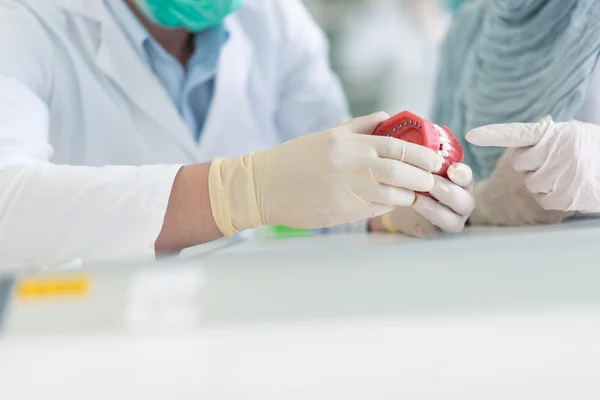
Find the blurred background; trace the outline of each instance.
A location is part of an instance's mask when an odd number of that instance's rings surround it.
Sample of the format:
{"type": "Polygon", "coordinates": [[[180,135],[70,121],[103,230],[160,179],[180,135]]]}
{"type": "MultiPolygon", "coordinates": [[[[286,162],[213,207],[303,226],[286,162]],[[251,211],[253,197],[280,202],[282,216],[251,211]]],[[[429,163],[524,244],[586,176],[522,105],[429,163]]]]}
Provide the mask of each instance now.
{"type": "Polygon", "coordinates": [[[445,33],[451,19],[451,12],[448,0],[304,0],[307,7],[330,39],[332,66],[341,79],[350,102],[353,115],[358,116],[381,110],[394,114],[403,110],[409,110],[426,118],[430,116],[437,64],[437,48],[445,33]]]}

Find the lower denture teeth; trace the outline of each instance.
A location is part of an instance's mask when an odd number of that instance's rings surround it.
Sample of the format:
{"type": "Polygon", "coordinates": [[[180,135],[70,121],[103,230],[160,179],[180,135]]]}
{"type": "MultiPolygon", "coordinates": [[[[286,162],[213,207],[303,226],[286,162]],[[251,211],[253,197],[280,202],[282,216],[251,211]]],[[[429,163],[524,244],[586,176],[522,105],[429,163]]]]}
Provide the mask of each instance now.
{"type": "Polygon", "coordinates": [[[448,151],[449,150],[442,150],[442,156],[444,157],[448,157],[450,155],[448,151]]]}

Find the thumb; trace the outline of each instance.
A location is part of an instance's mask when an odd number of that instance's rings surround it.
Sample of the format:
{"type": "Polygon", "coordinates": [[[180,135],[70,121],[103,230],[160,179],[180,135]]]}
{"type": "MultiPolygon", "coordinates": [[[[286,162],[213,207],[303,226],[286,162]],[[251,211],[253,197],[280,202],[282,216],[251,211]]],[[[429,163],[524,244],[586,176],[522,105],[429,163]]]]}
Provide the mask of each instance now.
{"type": "Polygon", "coordinates": [[[514,147],[528,147],[536,145],[542,138],[550,126],[553,122],[549,119],[544,119],[539,122],[527,124],[521,123],[515,123],[491,125],[481,127],[474,129],[467,133],[466,140],[470,143],[479,146],[514,147]]]}
{"type": "Polygon", "coordinates": [[[373,134],[379,124],[389,119],[390,117],[388,113],[382,112],[379,112],[365,116],[353,119],[347,122],[342,125],[354,133],[369,135],[373,134]]]}
{"type": "Polygon", "coordinates": [[[455,184],[464,188],[468,188],[473,182],[473,174],[471,168],[465,164],[459,163],[455,163],[450,166],[447,171],[447,174],[451,182],[455,184]]]}

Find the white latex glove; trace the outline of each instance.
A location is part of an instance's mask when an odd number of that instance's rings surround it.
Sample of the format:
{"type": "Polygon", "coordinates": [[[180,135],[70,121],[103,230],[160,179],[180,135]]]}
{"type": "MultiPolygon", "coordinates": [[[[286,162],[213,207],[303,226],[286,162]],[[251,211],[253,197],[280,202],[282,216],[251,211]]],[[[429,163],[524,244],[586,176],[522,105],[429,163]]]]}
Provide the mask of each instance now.
{"type": "Polygon", "coordinates": [[[415,201],[415,191],[430,191],[434,186],[433,172],[440,169],[442,161],[436,153],[424,147],[392,138],[371,135],[379,123],[389,118],[384,112],[352,120],[328,131],[309,135],[287,142],[265,151],[233,159],[217,159],[213,161],[209,175],[209,188],[212,211],[216,224],[224,235],[230,236],[244,230],[266,225],[283,225],[295,228],[323,228],[382,215],[399,206],[411,206],[415,201]]]}
{"type": "Polygon", "coordinates": [[[449,167],[448,174],[450,180],[434,175],[435,185],[429,192],[436,200],[417,194],[417,201],[410,207],[400,207],[382,217],[382,223],[385,229],[389,232],[403,233],[407,235],[424,238],[443,233],[457,233],[463,230],[466,222],[474,207],[475,203],[473,192],[473,175],[471,170],[467,165],[458,163],[449,167]]]}
{"type": "Polygon", "coordinates": [[[549,210],[545,210],[537,201],[532,193],[525,186],[525,173],[515,171],[512,166],[512,161],[514,154],[514,149],[508,149],[499,160],[495,169],[489,178],[475,185],[475,192],[476,206],[469,220],[472,225],[509,226],[520,226],[557,223],[569,217],[574,213],[549,210]]]}
{"type": "Polygon", "coordinates": [[[511,167],[517,172],[525,174],[524,185],[540,206],[547,210],[593,212],[600,212],[600,126],[574,121],[563,123],[555,123],[548,117],[537,123],[529,124],[516,123],[486,126],[470,131],[466,137],[469,142],[481,146],[493,146],[514,148],[509,161],[511,167]]]}

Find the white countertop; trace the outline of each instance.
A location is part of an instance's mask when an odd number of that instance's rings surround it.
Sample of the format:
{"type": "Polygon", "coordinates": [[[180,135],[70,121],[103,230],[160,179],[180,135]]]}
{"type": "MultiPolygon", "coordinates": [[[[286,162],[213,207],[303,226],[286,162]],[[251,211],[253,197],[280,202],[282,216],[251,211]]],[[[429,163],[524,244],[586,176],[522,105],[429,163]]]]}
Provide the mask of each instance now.
{"type": "Polygon", "coordinates": [[[177,263],[147,269],[129,268],[106,268],[89,272],[93,290],[89,297],[67,301],[26,301],[13,299],[9,305],[0,338],[0,398],[6,400],[39,398],[68,400],[73,399],[354,399],[599,399],[600,335],[600,226],[590,221],[545,228],[514,230],[469,230],[461,235],[424,241],[390,236],[354,235],[231,243],[206,252],[189,253],[177,263]]]}

